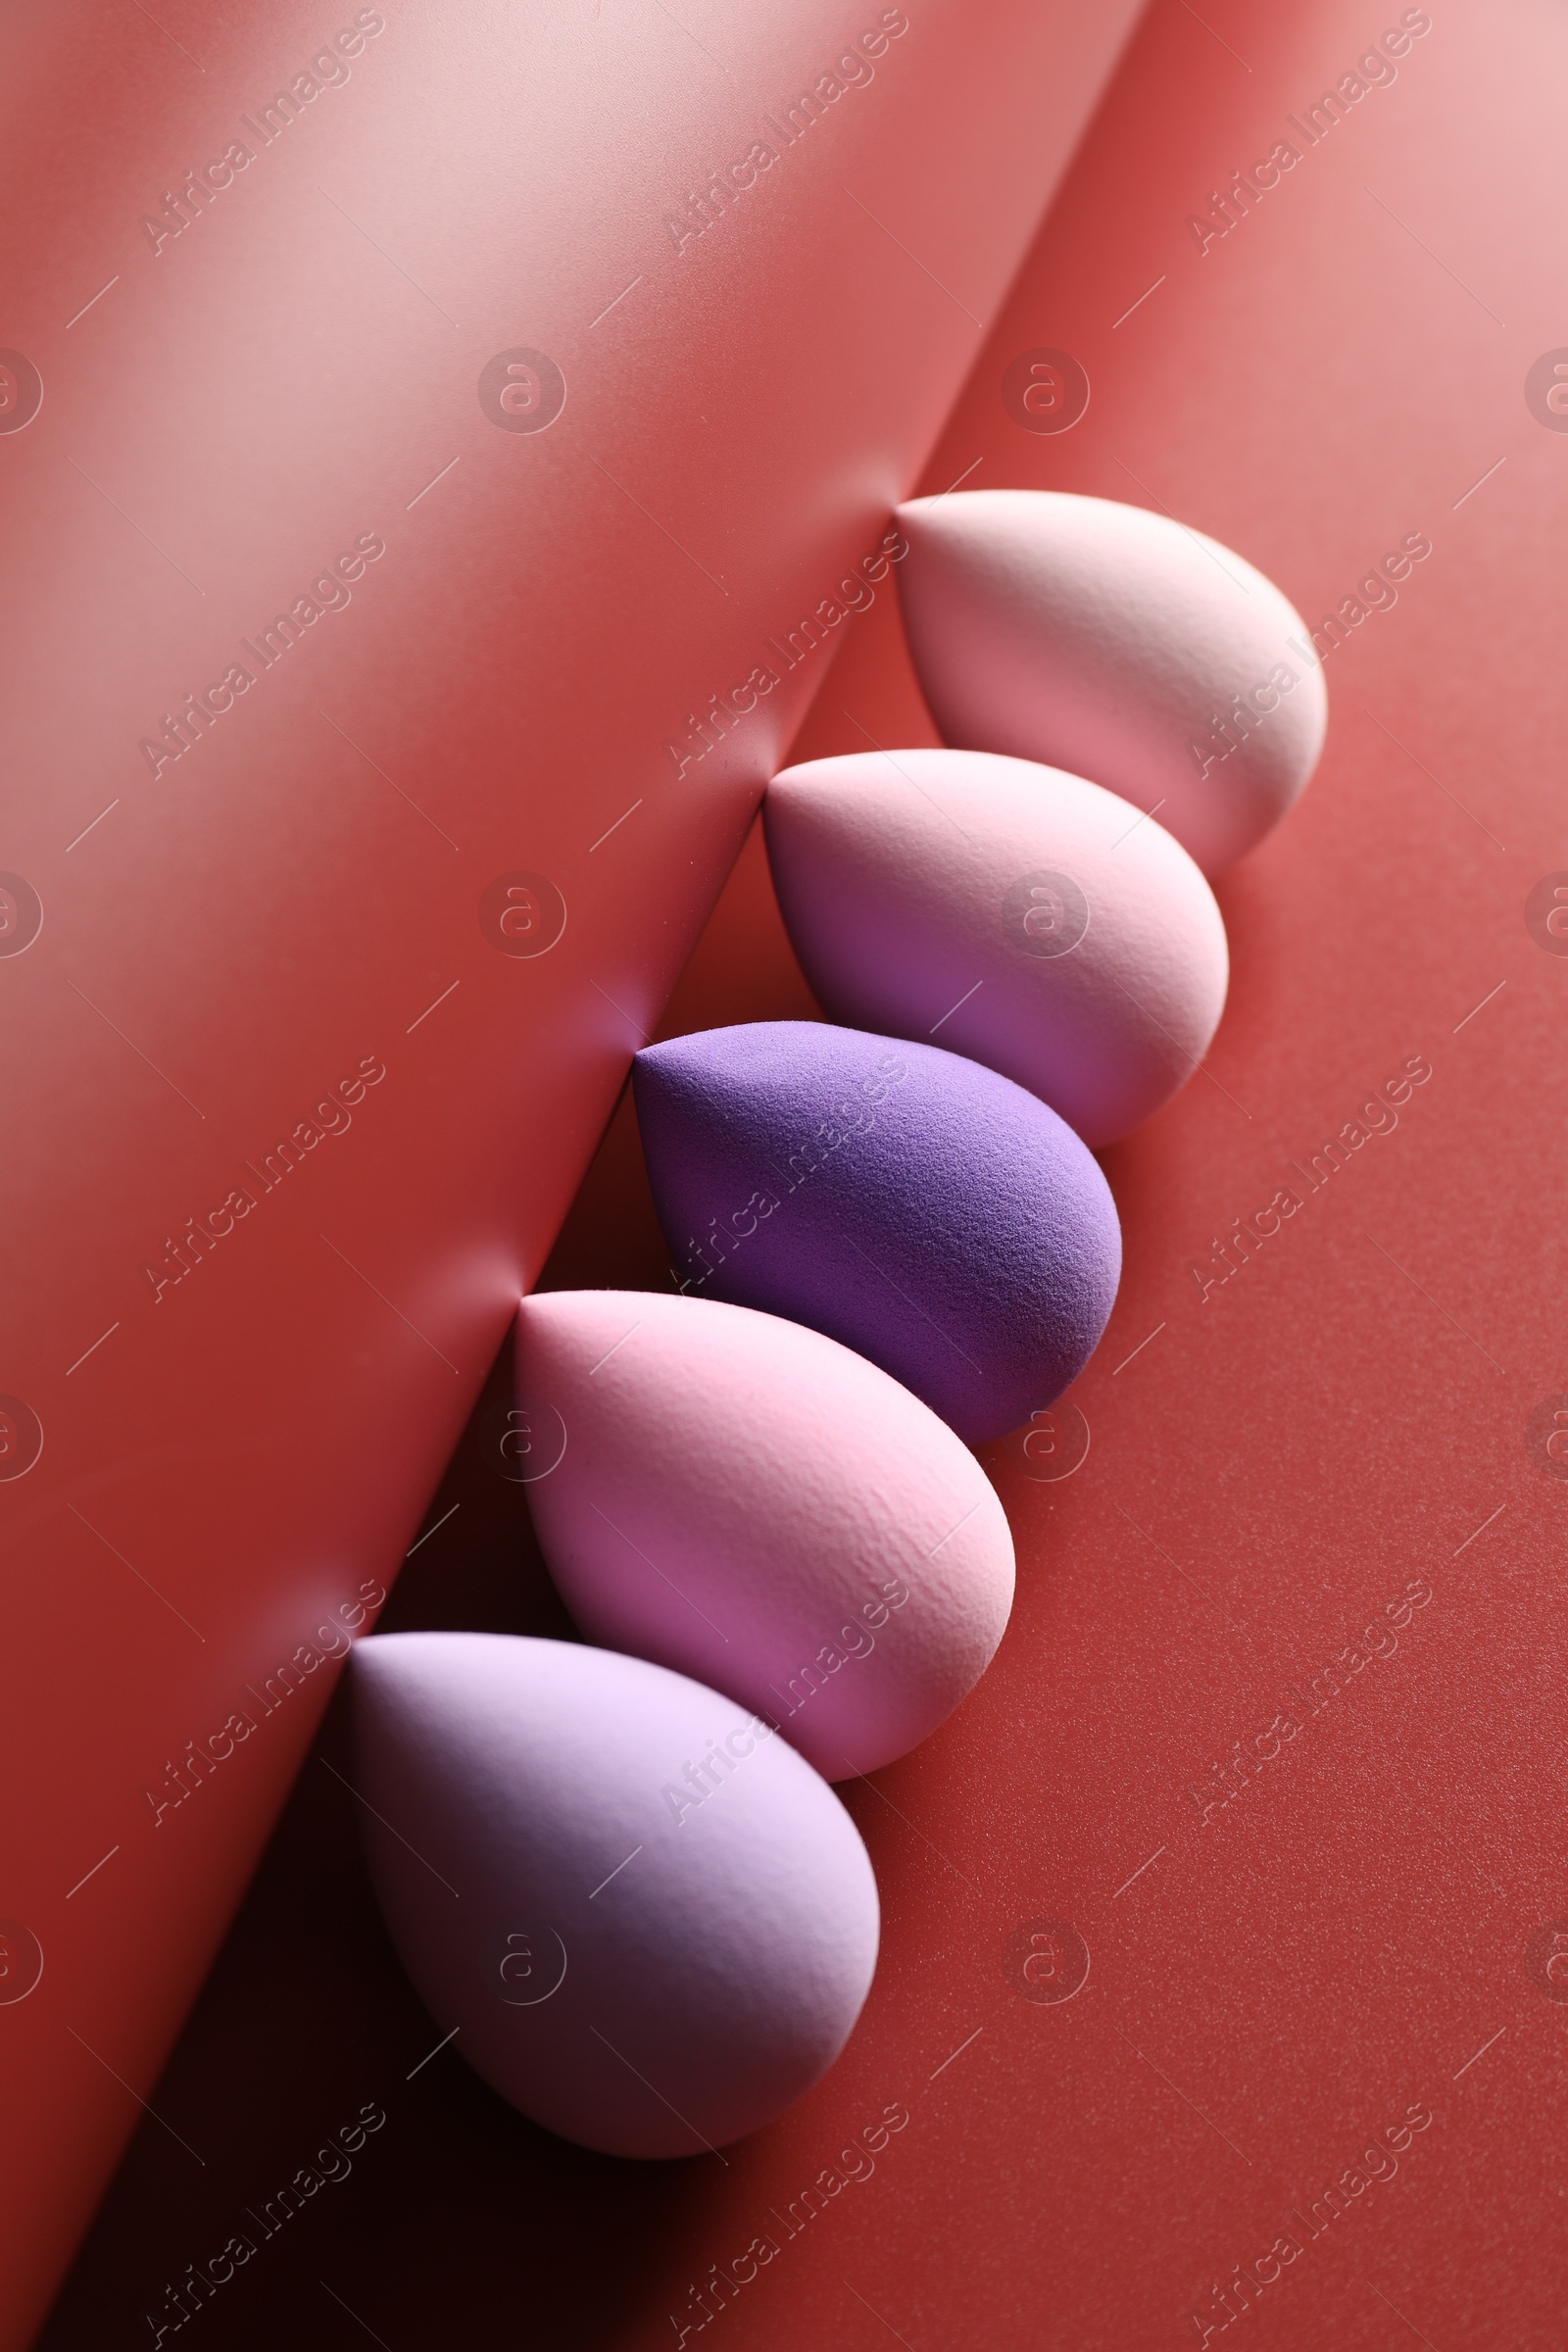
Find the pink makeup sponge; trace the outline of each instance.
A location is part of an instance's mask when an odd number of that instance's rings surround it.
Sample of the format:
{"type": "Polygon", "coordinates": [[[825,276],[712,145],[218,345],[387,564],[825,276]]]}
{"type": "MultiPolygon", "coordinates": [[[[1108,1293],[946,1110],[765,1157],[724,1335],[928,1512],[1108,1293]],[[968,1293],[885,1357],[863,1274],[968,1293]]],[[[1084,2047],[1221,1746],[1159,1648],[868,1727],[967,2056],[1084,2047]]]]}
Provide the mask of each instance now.
{"type": "Polygon", "coordinates": [[[938,1042],[1007,1076],[1045,1101],[1093,1148],[1111,1142],[1146,1120],[1180,1087],[1207,1049],[1225,1003],[1229,956],[1221,914],[1198,865],[1167,832],[1109,792],[1061,770],[986,753],[928,749],[829,758],[782,771],[763,802],[768,854],[783,917],[808,981],[829,1013],[858,1027],[938,1042]]]}
{"type": "Polygon", "coordinates": [[[562,1595],[588,1638],[692,1675],[772,1721],[828,1780],[877,1770],[924,1740],[974,1686],[995,1652],[1010,1612],[1015,1565],[1004,1511],[973,1455],[932,1411],[876,1366],[816,1331],[740,1306],[669,1295],[582,1292],[533,1295],[521,1303],[517,1339],[518,1390],[560,1413],[566,1445],[556,1469],[528,1489],[537,1533],[562,1595]]]}
{"type": "Polygon", "coordinates": [[[1168,517],[1115,502],[1056,492],[989,490],[912,501],[896,511],[910,551],[899,569],[901,595],[911,651],[933,716],[950,743],[1032,759],[1087,777],[1152,812],[1211,876],[1244,855],[1285,814],[1313,773],[1328,722],[1326,689],[1301,617],[1275,586],[1237,554],[1168,517]]]}
{"type": "Polygon", "coordinates": [[[357,1775],[372,1877],[400,1958],[432,2015],[469,2064],[510,2103],[562,2136],[613,2155],[666,2158],[717,2147],[765,2124],[817,2082],[845,2044],[868,1990],[878,1951],[878,1900],[871,1867],[856,1827],[833,1791],[793,1747],[728,1699],[657,1664],[570,1643],[476,1634],[421,1633],[378,1636],[357,1644],[353,1664],[357,1775]]]}

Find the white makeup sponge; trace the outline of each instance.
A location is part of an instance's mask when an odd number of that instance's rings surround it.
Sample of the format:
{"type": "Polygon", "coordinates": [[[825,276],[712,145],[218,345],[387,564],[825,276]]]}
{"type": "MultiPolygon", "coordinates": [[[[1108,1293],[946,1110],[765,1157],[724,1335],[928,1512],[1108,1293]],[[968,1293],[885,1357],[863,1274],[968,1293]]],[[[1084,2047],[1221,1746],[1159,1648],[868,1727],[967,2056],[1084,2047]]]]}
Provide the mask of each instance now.
{"type": "Polygon", "coordinates": [[[1115,502],[1063,493],[1000,489],[910,501],[896,512],[909,548],[898,576],[913,662],[937,724],[952,745],[1028,758],[1091,779],[1151,811],[1212,876],[1246,854],[1285,814],[1313,773],[1328,721],[1326,688],[1302,617],[1267,578],[1231,550],[1166,516],[1115,502]]]}

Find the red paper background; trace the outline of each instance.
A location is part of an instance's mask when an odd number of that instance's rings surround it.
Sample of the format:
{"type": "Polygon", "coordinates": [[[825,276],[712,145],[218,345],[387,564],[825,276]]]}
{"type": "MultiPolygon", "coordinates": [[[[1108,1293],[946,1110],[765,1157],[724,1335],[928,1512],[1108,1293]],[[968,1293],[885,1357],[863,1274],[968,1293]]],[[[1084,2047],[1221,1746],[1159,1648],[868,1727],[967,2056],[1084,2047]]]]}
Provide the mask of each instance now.
{"type": "Polygon", "coordinates": [[[0,201],[9,246],[0,340],[42,375],[42,409],[0,413],[0,497],[11,587],[0,653],[1,863],[42,901],[42,931],[0,938],[5,1310],[0,1385],[43,1430],[42,1456],[0,1490],[7,1676],[0,1766],[9,1803],[0,1889],[8,1991],[41,1948],[37,1987],[0,2009],[0,2128],[13,2158],[0,2198],[0,2340],[25,2341],[147,2096],[312,1740],[330,1674],[258,1728],[180,1810],[157,1817],[146,1794],[365,1584],[389,1581],[577,1184],[638,1039],[683,965],[821,664],[806,660],[699,763],[665,749],[872,545],[944,418],[1134,13],[931,6],[795,134],[764,124],[880,17],[793,0],[694,28],[668,9],[414,0],[323,18],[304,0],[65,0],[5,29],[0,201]],[[502,954],[490,900],[518,870],[543,874],[567,910],[561,942],[538,960],[502,954]],[[548,431],[512,433],[482,388],[517,348],[547,352],[567,394],[548,431]],[[237,656],[254,662],[248,689],[174,761],[138,749],[237,656]],[[778,158],[677,250],[664,219],[763,136],[778,158]],[[175,1287],[140,1271],[239,1186],[252,1198],[175,1287]],[[344,609],[316,615],[304,593],[357,537],[385,541],[344,609]],[[386,1066],[345,1129],[318,1143],[313,1110],[364,1057],[386,1066]],[[145,227],[196,168],[208,181],[179,231],[145,227]],[[246,1168],[304,1128],[303,1164],[271,1185],[246,1168]],[[304,636],[268,664],[245,651],[283,610],[304,636]],[[252,157],[237,173],[207,169],[237,137],[252,157]]]}
{"type": "MultiPolygon", "coordinates": [[[[1020,1602],[993,1673],[937,1740],[848,1797],[873,1850],[887,1913],[882,1966],[862,2026],[829,2081],[779,2125],[716,2162],[640,2169],[581,2155],[521,2125],[466,2076],[396,1975],[355,1861],[351,1799],[313,1761],[154,2105],[207,2163],[144,2124],[45,2340],[58,2347],[128,2332],[365,2099],[385,2105],[384,2133],[193,2322],[216,2341],[409,2344],[507,2326],[526,2340],[653,2348],[701,2316],[688,2292],[767,2231],[781,2251],[702,2332],[743,2346],[1010,2343],[1104,2350],[1199,2342],[1211,2288],[1290,2230],[1302,2249],[1224,2336],[1267,2347],[1553,2346],[1561,2339],[1564,2034],[1542,1936],[1568,1918],[1562,1823],[1561,1488],[1539,1423],[1568,1387],[1560,1340],[1563,962],[1526,929],[1526,897],[1568,858],[1561,803],[1564,440],[1526,406],[1526,370],[1563,338],[1564,28],[1545,5],[1453,6],[1233,232],[1200,256],[1185,218],[1345,73],[1384,25],[1337,0],[1295,11],[1170,2],[1151,12],[927,471],[924,484],[1027,482],[1160,504],[1260,563],[1316,622],[1408,531],[1430,535],[1434,554],[1330,657],[1331,739],[1320,774],[1291,821],[1219,889],[1234,947],[1233,1000],[1204,1076],[1107,1161],[1128,1244],[1119,1308],[1076,1397],[1094,1440],[1066,1484],[1032,1483],[1016,1442],[991,1452],[1020,1548],[1020,1602]],[[1189,1264],[1274,1193],[1408,1055],[1434,1075],[1239,1275],[1200,1300],[1189,1264]],[[1072,351],[1095,387],[1088,416],[1061,438],[1026,434],[1001,406],[1005,364],[1036,344],[1072,351]],[[1071,1922],[1092,1956],[1088,1984],[1063,2004],[1021,1999],[1014,1936],[1036,1919],[1071,1922]],[[875,2165],[793,2238],[771,2220],[891,2101],[910,2115],[875,2165]],[[1311,2236],[1301,2211],[1413,2103],[1433,2117],[1380,2183],[1311,2236]],[[1299,1729],[1206,1821],[1189,1791],[1285,1711],[1299,1729]],[[1433,1593],[1387,1656],[1353,1669],[1343,1653],[1414,1578],[1433,1593]],[[1289,1691],[1334,1662],[1343,1690],[1316,1710],[1289,1691]]],[[[386,1623],[559,1623],[479,1421],[436,1500],[386,1623]]],[[[801,1007],[753,841],[665,1018],[669,1027],[801,1007]]],[[[795,756],[930,737],[885,600],[847,639],[795,756]]],[[[546,1279],[658,1283],[662,1265],[624,1112],[613,1122],[546,1279]]]]}

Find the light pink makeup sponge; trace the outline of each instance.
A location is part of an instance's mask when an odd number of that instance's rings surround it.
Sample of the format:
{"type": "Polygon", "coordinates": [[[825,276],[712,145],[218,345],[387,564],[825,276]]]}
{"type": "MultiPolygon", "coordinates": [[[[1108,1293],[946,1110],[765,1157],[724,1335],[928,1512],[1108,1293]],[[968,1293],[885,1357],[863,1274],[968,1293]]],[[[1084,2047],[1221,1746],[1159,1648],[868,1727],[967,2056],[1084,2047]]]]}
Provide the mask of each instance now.
{"type": "Polygon", "coordinates": [[[1184,1082],[1207,1049],[1225,1003],[1229,956],[1221,914],[1199,867],[1169,833],[1109,792],[1058,769],[982,752],[921,749],[825,759],[782,771],[763,801],[767,848],[779,903],[802,967],[826,1010],[847,1024],[940,1044],[1007,1076],[1047,1102],[1093,1148],[1114,1141],[1152,1115],[1184,1082]]]}
{"type": "Polygon", "coordinates": [[[760,1731],[734,1702],[657,1664],[570,1643],[479,1634],[378,1635],[356,1645],[353,1667],[357,1781],[372,1876],[392,1937],[416,1989],[457,2051],[510,2103],[562,2136],[613,2155],[667,2158],[717,2147],[765,2124],[817,2082],[845,2044],[868,1990],[878,1947],[878,1900],[871,1867],[857,1829],[832,1789],[782,1738],[760,1731]]]}
{"type": "Polygon", "coordinates": [[[1229,549],[1168,517],[1115,502],[1054,492],[993,489],[912,501],[896,511],[910,551],[899,568],[901,595],[914,663],[938,727],[952,744],[1032,759],[1089,778],[1157,815],[1210,876],[1251,848],[1286,812],[1311,776],[1325,737],[1328,698],[1302,618],[1269,580],[1229,549]]]}
{"type": "Polygon", "coordinates": [[[524,1298],[516,1334],[518,1390],[559,1412],[567,1437],[559,1466],[528,1489],[536,1531],[563,1598],[589,1638],[693,1675],[772,1720],[828,1780],[872,1771],[908,1751],[938,1726],[984,1673],[1005,1627],[1013,1594],[1014,1557],[1004,1510],[971,1452],[928,1407],[873,1364],[818,1332],[748,1307],[670,1295],[578,1291],[524,1298]]]}

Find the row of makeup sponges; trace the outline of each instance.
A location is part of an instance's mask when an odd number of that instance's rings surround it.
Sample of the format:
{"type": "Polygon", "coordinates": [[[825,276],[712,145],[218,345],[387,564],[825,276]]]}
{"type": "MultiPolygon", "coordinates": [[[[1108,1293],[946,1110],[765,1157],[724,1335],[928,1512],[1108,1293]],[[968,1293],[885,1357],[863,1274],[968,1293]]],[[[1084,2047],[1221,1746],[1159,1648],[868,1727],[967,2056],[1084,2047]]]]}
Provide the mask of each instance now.
{"type": "Polygon", "coordinates": [[[1094,1153],[1151,1118],[1201,1063],[1224,1009],[1230,965],[1224,924],[1207,878],[1259,841],[1302,790],[1322,746],[1327,698],[1302,623],[1279,591],[1242,558],[1164,516],[1079,496],[1002,490],[918,501],[899,511],[908,545],[900,586],[917,673],[952,748],[868,751],[784,770],[767,788],[763,821],[777,899],[804,972],[835,1024],[760,1023],[675,1040],[638,1054],[634,1085],[650,1181],[683,1287],[798,1318],[864,1352],[922,1397],[972,1444],[1003,1435],[1060,1393],[1086,1364],[1112,1305],[1121,1258],[1116,1213],[1094,1153]]]}
{"type": "Polygon", "coordinates": [[[875,1969],[879,1909],[868,1857],[829,1782],[876,1770],[927,1738],[979,1680],[1006,1627],[1014,1566],[1004,1513],[967,1445],[1003,1434],[1056,1396],[1087,1363],[1113,1304],[1121,1258],[1117,1212],[1094,1153],[1166,1102],[1204,1054],[1225,1004],[1226,933],[1205,876],[1253,844],[1304,784],[1323,734],[1321,680],[1287,659],[1296,614],[1250,565],[1165,519],[1093,501],[996,492],[907,507],[905,604],[917,668],[953,749],[865,754],[784,771],[763,809],[777,895],[804,969],[834,1022],[759,1023],[673,1040],[636,1057],[635,1097],[650,1179],[684,1295],[551,1294],[522,1301],[516,1349],[534,1525],[560,1592],[592,1647],[480,1636],[380,1637],[360,1651],[359,1740],[377,1889],[410,1975],[472,2064],[521,2110],[586,2145],[642,2156],[714,2147],[772,2117],[820,2076],[851,2032],[875,1969]]]}
{"type": "Polygon", "coordinates": [[[828,1783],[879,1769],[929,1736],[978,1680],[1004,1631],[1013,1592],[1013,1548],[1002,1504],[973,1455],[937,1417],[882,1371],[833,1341],[780,1318],[685,1297],[602,1292],[535,1295],[521,1302],[516,1348],[535,1528],[562,1596],[591,1646],[497,1636],[413,1633],[372,1638],[356,1652],[358,1773],[373,1878],[401,1958],[440,2028],[503,2097],[566,2137],[612,2153],[647,2157],[699,2153],[760,2126],[808,2089],[842,2049],[870,1986],[880,1932],[876,1883],[858,1830],[828,1783]]]}

